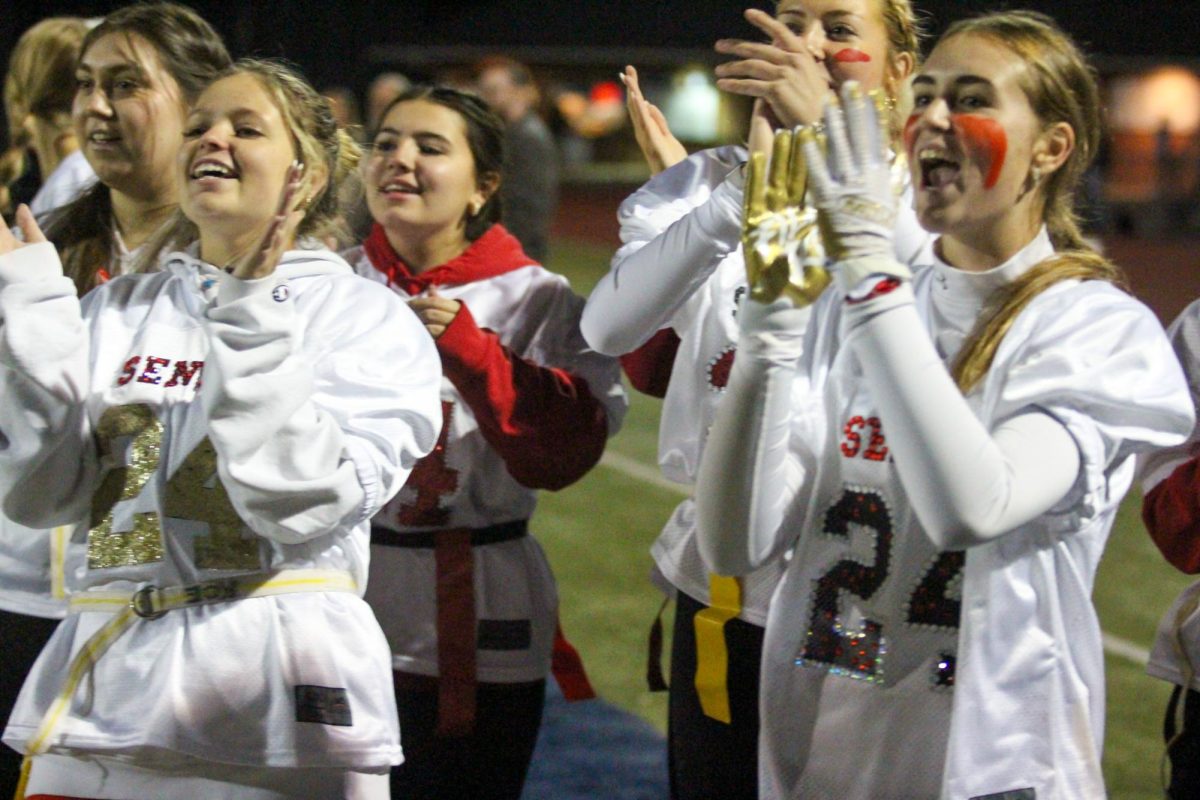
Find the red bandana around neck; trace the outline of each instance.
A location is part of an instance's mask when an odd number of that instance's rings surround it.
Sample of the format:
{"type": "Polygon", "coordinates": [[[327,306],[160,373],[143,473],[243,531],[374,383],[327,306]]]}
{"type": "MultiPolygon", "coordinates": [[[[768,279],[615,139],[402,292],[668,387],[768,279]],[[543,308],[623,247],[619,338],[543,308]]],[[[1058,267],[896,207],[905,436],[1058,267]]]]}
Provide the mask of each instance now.
{"type": "Polygon", "coordinates": [[[415,295],[432,286],[465,284],[499,275],[537,263],[526,255],[517,239],[497,222],[456,258],[418,274],[413,272],[391,245],[382,226],[376,223],[364,243],[364,250],[372,266],[387,277],[388,285],[397,287],[411,295],[415,295]]]}

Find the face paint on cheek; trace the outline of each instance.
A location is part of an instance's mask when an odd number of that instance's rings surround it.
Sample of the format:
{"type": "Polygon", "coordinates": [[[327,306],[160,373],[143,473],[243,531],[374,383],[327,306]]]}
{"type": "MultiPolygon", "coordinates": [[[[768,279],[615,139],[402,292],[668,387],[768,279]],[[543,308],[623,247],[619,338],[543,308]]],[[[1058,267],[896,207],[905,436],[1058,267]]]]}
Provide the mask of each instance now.
{"type": "Polygon", "coordinates": [[[911,161],[914,155],[913,151],[915,143],[915,128],[919,118],[919,114],[911,114],[905,124],[903,132],[903,141],[906,153],[911,161]]]}
{"type": "Polygon", "coordinates": [[[994,188],[998,180],[1006,158],[1008,144],[1005,132],[999,123],[985,117],[967,114],[957,114],[952,116],[952,124],[956,133],[970,154],[980,157],[985,164],[985,175],[984,188],[989,189],[994,188]]]}
{"type": "Polygon", "coordinates": [[[839,63],[869,63],[873,60],[867,53],[853,48],[846,48],[836,52],[833,56],[833,60],[839,63]]]}

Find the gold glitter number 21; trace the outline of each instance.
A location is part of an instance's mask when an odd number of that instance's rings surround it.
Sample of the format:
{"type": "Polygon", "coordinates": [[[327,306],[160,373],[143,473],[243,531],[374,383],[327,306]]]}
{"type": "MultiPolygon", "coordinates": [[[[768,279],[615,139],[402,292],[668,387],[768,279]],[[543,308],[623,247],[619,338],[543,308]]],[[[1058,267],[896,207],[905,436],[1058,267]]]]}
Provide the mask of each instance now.
{"type": "MultiPolygon", "coordinates": [[[[109,408],[100,419],[96,432],[101,455],[112,455],[117,440],[130,438],[128,464],[110,470],[93,496],[91,524],[88,540],[88,566],[92,569],[139,565],[161,561],[164,553],[161,521],[155,512],[134,513],[132,530],[113,532],[113,511],[117,503],[137,498],[159,465],[163,426],[149,406],[138,404],[109,408]]],[[[165,488],[163,509],[167,517],[207,523],[208,535],[194,537],[195,565],[201,569],[234,570],[254,570],[260,567],[259,542],[242,536],[243,525],[232,505],[217,474],[215,449],[206,437],[188,456],[172,476],[165,488]]]]}

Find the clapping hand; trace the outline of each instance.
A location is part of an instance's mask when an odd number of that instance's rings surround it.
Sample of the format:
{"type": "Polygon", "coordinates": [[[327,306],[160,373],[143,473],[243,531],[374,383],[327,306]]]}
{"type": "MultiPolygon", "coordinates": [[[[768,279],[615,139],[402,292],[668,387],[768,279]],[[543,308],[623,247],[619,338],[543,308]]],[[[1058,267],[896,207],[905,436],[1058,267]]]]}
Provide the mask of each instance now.
{"type": "Polygon", "coordinates": [[[284,252],[294,241],[296,230],[306,214],[301,205],[301,190],[303,185],[304,165],[294,161],[287,174],[276,212],[268,222],[258,246],[226,268],[236,277],[245,280],[253,280],[267,277],[274,273],[284,252]]]}
{"type": "Polygon", "coordinates": [[[912,277],[909,270],[895,260],[893,240],[898,200],[892,184],[887,132],[882,122],[885,116],[878,107],[878,94],[866,95],[856,82],[849,82],[843,87],[841,103],[831,95],[825,110],[827,153],[810,129],[799,134],[809,173],[810,200],[817,208],[827,252],[836,265],[844,291],[851,291],[869,275],[886,274],[904,279],[912,277]]]}
{"type": "Polygon", "coordinates": [[[718,89],[764,100],[782,128],[813,124],[819,119],[825,95],[829,90],[831,79],[827,69],[803,38],[771,15],[757,9],[751,9],[745,12],[746,19],[769,37],[769,42],[724,39],[717,42],[715,48],[719,53],[735,56],[739,59],[721,64],[715,69],[718,89]]]}
{"type": "Polygon", "coordinates": [[[627,108],[637,142],[653,174],[661,172],[686,158],[688,152],[669,130],[666,119],[658,107],[646,100],[641,92],[636,69],[627,65],[620,77],[627,90],[627,108]]]}
{"type": "Polygon", "coordinates": [[[800,151],[800,138],[787,129],[775,134],[769,168],[765,153],[754,152],[747,166],[742,241],[751,298],[766,305],[785,295],[797,306],[809,305],[816,300],[830,283],[830,276],[823,267],[805,262],[803,255],[804,242],[813,225],[810,215],[804,215],[806,180],[805,162],[800,151]]]}
{"type": "Polygon", "coordinates": [[[24,242],[17,239],[10,230],[2,215],[0,215],[0,255],[4,255],[26,246],[47,241],[31,211],[27,205],[21,204],[18,208],[15,216],[15,220],[24,238],[24,242]]]}

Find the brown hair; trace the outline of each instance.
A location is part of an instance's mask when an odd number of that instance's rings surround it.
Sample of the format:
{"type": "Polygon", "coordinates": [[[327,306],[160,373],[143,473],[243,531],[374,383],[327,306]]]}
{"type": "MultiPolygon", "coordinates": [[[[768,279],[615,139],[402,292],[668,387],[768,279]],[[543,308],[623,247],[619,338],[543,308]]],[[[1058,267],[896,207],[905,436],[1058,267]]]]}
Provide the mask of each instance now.
{"type": "MultiPolygon", "coordinates": [[[[186,6],[168,2],[155,2],[127,6],[111,13],[84,38],[80,54],[108,34],[137,35],[153,46],[163,67],[177,83],[185,99],[189,102],[221,71],[229,66],[231,59],[219,36],[207,22],[186,6]]],[[[50,215],[45,235],[60,249],[65,273],[75,281],[78,292],[82,295],[96,285],[98,269],[108,266],[115,248],[113,212],[109,188],[99,182],[74,201],[50,215]]]]}
{"type": "MultiPolygon", "coordinates": [[[[385,109],[378,122],[380,126],[393,108],[401,103],[421,100],[440,105],[457,113],[464,122],[469,149],[473,160],[477,181],[481,181],[485,176],[494,175],[503,180],[505,157],[505,122],[478,97],[452,88],[440,86],[417,86],[396,98],[385,109]]],[[[466,219],[465,234],[468,241],[475,241],[502,218],[502,206],[498,181],[495,188],[477,214],[466,219]]]]}
{"type": "Polygon", "coordinates": [[[70,131],[70,114],[74,93],[74,70],[88,29],[84,19],[73,17],[53,17],[41,21],[27,30],[20,38],[12,52],[4,84],[4,105],[9,127],[9,148],[0,157],[0,211],[9,205],[8,187],[22,175],[26,167],[26,155],[33,142],[32,120],[39,119],[59,130],[70,131]]]}
{"type": "MultiPolygon", "coordinates": [[[[297,237],[346,238],[338,200],[338,190],[343,180],[353,174],[361,156],[361,149],[351,136],[337,125],[329,101],[312,87],[298,72],[282,62],[258,59],[242,59],[216,77],[213,82],[237,75],[250,75],[266,90],[281,113],[285,129],[291,133],[298,160],[305,165],[323,164],[328,177],[324,185],[308,199],[305,215],[297,230],[297,237]]],[[[160,253],[167,248],[187,245],[198,237],[197,227],[178,210],[169,223],[153,237],[138,262],[137,271],[146,271],[155,264],[160,253]]]]}
{"type": "Polygon", "coordinates": [[[1127,284],[1120,269],[1095,251],[1084,241],[1074,209],[1074,190],[1100,147],[1103,121],[1095,73],[1071,38],[1048,16],[1032,11],[1014,11],[989,14],[955,23],[946,32],[942,41],[961,34],[983,37],[1017,55],[1026,66],[1018,81],[1032,108],[1044,127],[1066,122],[1075,133],[1075,146],[1064,164],[1033,190],[1041,192],[1042,214],[1057,254],[1024,273],[990,301],[990,313],[982,317],[956,360],[952,373],[964,394],[976,386],[989,370],[999,344],[1019,313],[1043,290],[1062,280],[1103,280],[1125,289],[1127,284]]]}

